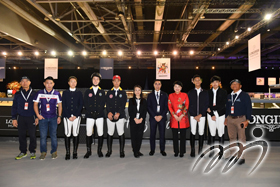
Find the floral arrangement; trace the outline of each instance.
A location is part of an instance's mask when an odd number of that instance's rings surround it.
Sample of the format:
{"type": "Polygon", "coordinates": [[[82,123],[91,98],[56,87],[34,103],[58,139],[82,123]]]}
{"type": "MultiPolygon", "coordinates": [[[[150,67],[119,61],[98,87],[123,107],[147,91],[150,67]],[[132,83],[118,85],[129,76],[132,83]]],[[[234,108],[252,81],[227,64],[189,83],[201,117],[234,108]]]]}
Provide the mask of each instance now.
{"type": "Polygon", "coordinates": [[[7,84],[7,89],[12,90],[13,90],[12,93],[13,94],[14,94],[20,89],[21,85],[18,83],[20,82],[14,81],[7,84]]]}

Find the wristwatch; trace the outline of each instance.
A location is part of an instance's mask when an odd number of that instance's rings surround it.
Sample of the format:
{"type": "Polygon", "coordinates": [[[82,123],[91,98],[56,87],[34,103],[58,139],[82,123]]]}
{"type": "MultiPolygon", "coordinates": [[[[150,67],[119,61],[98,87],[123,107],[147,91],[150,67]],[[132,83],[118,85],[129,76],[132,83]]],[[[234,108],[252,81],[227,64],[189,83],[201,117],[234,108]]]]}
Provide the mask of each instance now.
{"type": "Polygon", "coordinates": [[[63,117],[61,116],[57,116],[61,118],[63,117]]]}

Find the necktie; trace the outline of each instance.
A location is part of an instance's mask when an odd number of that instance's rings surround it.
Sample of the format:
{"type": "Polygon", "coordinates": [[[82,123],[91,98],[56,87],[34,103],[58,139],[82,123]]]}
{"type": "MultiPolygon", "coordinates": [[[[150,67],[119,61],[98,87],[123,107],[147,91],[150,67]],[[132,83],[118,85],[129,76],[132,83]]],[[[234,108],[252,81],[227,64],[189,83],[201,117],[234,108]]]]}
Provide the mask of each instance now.
{"type": "Polygon", "coordinates": [[[115,96],[117,96],[117,91],[119,90],[115,90],[115,96]]]}
{"type": "Polygon", "coordinates": [[[157,101],[159,98],[159,93],[157,92],[156,97],[157,101]]]}
{"type": "Polygon", "coordinates": [[[233,101],[231,102],[234,102],[237,96],[237,94],[234,94],[233,97],[233,101]]]}

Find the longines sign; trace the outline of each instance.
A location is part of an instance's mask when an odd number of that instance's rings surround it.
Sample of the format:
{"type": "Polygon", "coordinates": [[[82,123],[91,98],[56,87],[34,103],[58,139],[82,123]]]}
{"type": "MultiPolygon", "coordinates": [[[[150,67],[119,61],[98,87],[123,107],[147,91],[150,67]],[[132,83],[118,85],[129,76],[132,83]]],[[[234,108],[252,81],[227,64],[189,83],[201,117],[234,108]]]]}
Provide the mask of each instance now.
{"type": "MultiPolygon", "coordinates": [[[[256,127],[268,129],[270,133],[271,132],[274,132],[274,130],[280,128],[280,115],[271,115],[267,114],[269,115],[252,115],[252,121],[251,119],[250,124],[255,124],[256,126],[256,127]]],[[[277,110],[277,113],[279,113],[280,111],[277,110]]]]}

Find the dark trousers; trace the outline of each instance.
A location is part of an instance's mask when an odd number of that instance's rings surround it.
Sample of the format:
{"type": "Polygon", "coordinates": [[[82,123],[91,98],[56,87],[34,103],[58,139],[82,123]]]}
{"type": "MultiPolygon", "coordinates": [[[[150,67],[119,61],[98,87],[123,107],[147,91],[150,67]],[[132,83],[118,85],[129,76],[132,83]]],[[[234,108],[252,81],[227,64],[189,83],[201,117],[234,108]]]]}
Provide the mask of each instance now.
{"type": "Polygon", "coordinates": [[[35,123],[34,116],[27,117],[25,116],[19,116],[18,119],[18,124],[19,142],[19,148],[22,153],[26,153],[27,151],[27,145],[26,134],[28,130],[28,132],[30,139],[29,150],[31,153],[35,153],[36,151],[36,137],[35,132],[36,134],[36,128],[35,123]]]}
{"type": "Polygon", "coordinates": [[[133,121],[131,121],[130,124],[130,128],[131,140],[133,152],[136,153],[140,152],[140,150],[142,142],[143,137],[144,125],[145,122],[140,124],[137,124],[133,121]]]}
{"type": "Polygon", "coordinates": [[[173,145],[174,153],[179,154],[179,153],[183,154],[186,153],[186,128],[182,129],[179,129],[180,133],[181,134],[178,134],[178,129],[176,128],[172,128],[173,138],[173,145]],[[180,151],[179,148],[179,137],[180,135],[180,151]]]}
{"type": "Polygon", "coordinates": [[[159,129],[160,147],[160,151],[165,151],[165,134],[166,124],[166,120],[163,119],[159,122],[154,121],[156,120],[150,121],[150,145],[151,151],[155,151],[155,146],[156,134],[157,126],[159,129]]]}

